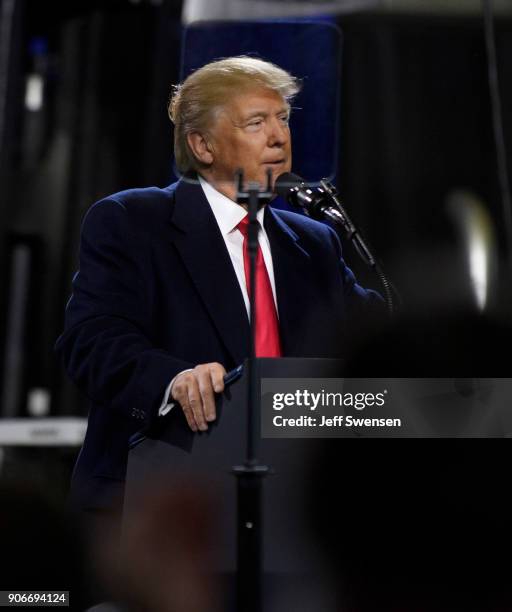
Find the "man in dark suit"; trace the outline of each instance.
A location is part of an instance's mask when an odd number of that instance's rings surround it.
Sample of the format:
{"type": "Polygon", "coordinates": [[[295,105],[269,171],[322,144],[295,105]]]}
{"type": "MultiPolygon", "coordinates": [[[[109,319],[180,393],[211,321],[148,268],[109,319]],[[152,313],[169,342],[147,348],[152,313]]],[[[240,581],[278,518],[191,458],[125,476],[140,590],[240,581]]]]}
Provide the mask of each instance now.
{"type": "MultiPolygon", "coordinates": [[[[224,391],[223,375],[248,357],[249,316],[246,280],[246,248],[243,228],[246,210],[235,202],[234,172],[243,167],[246,180],[264,183],[269,168],[273,179],[291,169],[291,145],[289,125],[290,101],[299,89],[296,80],[281,68],[254,58],[240,57],[216,61],[194,72],[175,92],[170,104],[170,115],[175,124],[175,159],[185,178],[164,189],[153,188],[129,190],[108,197],[95,204],[84,218],[80,251],[80,267],[73,281],[73,294],[67,307],[65,330],[57,344],[71,378],[91,400],[88,429],[72,480],[74,505],[84,510],[110,507],[121,500],[130,436],[165,415],[176,402],[192,431],[204,431],[215,418],[215,394],[224,391]]],[[[339,356],[341,346],[332,343],[333,333],[352,311],[363,309],[376,298],[374,293],[360,288],[342,259],[339,241],[332,229],[302,216],[265,207],[257,213],[260,224],[256,295],[262,302],[257,319],[257,355],[262,356],[339,356]]]]}

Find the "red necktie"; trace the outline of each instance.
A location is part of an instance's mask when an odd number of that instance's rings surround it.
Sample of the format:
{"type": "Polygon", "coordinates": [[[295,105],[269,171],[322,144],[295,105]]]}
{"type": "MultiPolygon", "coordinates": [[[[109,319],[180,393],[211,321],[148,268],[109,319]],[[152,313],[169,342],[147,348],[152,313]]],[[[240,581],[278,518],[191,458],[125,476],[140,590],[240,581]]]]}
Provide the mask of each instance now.
{"type": "MultiPolygon", "coordinates": [[[[279,334],[279,325],[270,281],[260,244],[258,246],[256,261],[256,277],[255,281],[256,299],[255,309],[256,313],[255,353],[257,357],[281,357],[281,346],[279,334]]],[[[247,290],[250,298],[250,271],[248,240],[249,220],[247,214],[237,226],[244,238],[243,244],[244,267],[247,290]]]]}

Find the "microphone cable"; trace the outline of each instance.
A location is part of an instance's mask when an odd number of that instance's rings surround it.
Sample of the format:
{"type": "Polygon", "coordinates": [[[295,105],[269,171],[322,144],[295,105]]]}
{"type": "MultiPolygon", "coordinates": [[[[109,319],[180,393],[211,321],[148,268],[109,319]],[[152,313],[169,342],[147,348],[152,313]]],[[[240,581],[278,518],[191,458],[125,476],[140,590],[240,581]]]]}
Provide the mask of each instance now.
{"type": "Polygon", "coordinates": [[[397,307],[394,299],[394,295],[401,304],[401,299],[399,293],[384,272],[382,267],[373,255],[356,227],[348,215],[340,201],[338,195],[336,188],[326,179],[322,179],[320,182],[323,194],[326,194],[334,208],[331,214],[326,216],[335,222],[338,228],[342,227],[348,239],[360,257],[377,275],[381,283],[384,293],[384,298],[389,316],[396,315],[397,307]]]}
{"type": "Polygon", "coordinates": [[[295,206],[304,209],[307,215],[318,220],[326,219],[331,221],[337,230],[342,229],[346,237],[362,260],[376,273],[382,285],[384,292],[384,298],[389,316],[395,315],[397,310],[394,296],[401,303],[401,298],[398,292],[386,275],[376,259],[375,259],[365,241],[345,210],[339,198],[336,187],[325,178],[320,181],[320,186],[315,193],[300,176],[289,172],[280,175],[276,180],[274,189],[276,193],[295,206]]]}

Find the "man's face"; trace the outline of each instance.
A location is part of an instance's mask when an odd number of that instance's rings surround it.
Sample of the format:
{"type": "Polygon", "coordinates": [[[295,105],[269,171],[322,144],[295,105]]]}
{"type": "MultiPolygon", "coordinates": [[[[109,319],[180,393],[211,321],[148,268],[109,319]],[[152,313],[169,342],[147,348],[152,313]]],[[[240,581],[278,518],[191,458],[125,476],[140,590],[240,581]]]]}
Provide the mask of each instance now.
{"type": "Polygon", "coordinates": [[[262,87],[252,91],[236,95],[219,111],[215,122],[209,133],[212,161],[205,176],[217,189],[232,199],[235,199],[236,190],[234,182],[234,176],[237,169],[242,168],[244,172],[244,181],[258,181],[262,188],[266,186],[268,168],[272,174],[272,186],[277,177],[284,172],[289,172],[291,168],[291,137],[288,123],[290,110],[287,102],[276,92],[262,87]]]}

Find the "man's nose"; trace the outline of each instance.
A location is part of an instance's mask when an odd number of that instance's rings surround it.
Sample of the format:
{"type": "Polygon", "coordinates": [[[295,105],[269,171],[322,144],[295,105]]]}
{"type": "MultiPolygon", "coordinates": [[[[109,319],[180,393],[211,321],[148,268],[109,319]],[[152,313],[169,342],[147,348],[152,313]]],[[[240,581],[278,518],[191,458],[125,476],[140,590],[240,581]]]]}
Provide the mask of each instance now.
{"type": "Polygon", "coordinates": [[[274,118],[271,122],[269,126],[268,137],[268,146],[283,146],[288,141],[289,137],[289,133],[288,124],[283,123],[282,119],[274,118]]]}

